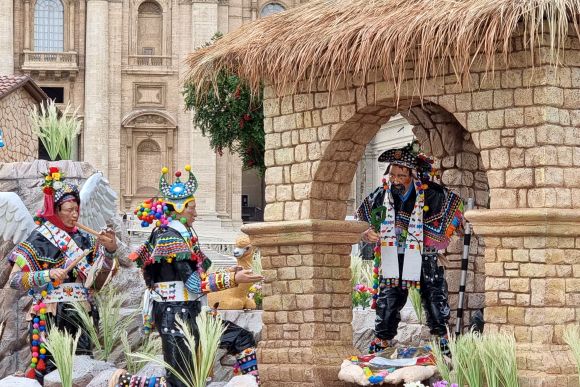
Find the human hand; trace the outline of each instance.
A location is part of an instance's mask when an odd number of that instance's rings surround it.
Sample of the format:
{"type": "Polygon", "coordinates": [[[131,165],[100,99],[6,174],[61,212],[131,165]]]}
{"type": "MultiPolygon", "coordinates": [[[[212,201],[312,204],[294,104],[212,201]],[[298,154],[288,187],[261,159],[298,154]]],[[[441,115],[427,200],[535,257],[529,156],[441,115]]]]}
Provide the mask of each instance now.
{"type": "Polygon", "coordinates": [[[254,274],[251,269],[242,269],[244,270],[237,271],[235,275],[235,282],[239,284],[242,283],[253,283],[262,281],[264,278],[263,276],[258,274],[254,274]]]}
{"type": "Polygon", "coordinates": [[[99,243],[103,245],[109,253],[112,253],[116,251],[118,247],[115,232],[111,228],[107,228],[107,229],[101,231],[96,239],[100,242],[99,243]]]}
{"type": "Polygon", "coordinates": [[[362,235],[362,240],[368,243],[374,243],[378,242],[380,238],[378,234],[372,228],[368,228],[362,235]]]}
{"type": "Polygon", "coordinates": [[[68,278],[68,273],[65,269],[55,268],[49,270],[49,276],[51,280],[63,281],[68,278]]]}

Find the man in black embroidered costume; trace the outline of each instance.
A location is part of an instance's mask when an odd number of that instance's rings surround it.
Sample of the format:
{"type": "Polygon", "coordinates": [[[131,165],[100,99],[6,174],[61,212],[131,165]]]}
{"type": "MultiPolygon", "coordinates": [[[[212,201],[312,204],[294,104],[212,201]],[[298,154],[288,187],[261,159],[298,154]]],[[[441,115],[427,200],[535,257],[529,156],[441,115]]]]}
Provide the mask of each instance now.
{"type": "MultiPolygon", "coordinates": [[[[212,263],[200,249],[196,234],[191,227],[197,215],[194,194],[197,188],[197,183],[190,166],[185,166],[190,178],[184,183],[180,181],[181,172],[176,172],[177,180],[170,186],[166,179],[167,168],[163,168],[160,183],[160,189],[164,200],[147,200],[137,214],[144,224],[155,222],[157,226],[152,232],[148,241],[129,256],[143,270],[144,278],[148,289],[146,295],[151,297],[151,302],[146,302],[144,313],[146,332],[155,326],[161,336],[164,360],[183,375],[187,375],[185,361],[191,356],[182,334],[176,326],[176,316],[189,324],[198,342],[198,332],[195,319],[206,302],[206,293],[234,287],[239,283],[248,283],[261,281],[264,277],[240,268],[210,274],[206,272],[212,263]]],[[[255,344],[252,333],[232,323],[225,321],[226,329],[221,339],[220,347],[227,349],[229,353],[236,356],[238,369],[244,374],[252,374],[259,381],[255,350],[255,344]]],[[[166,379],[157,377],[147,378],[125,374],[121,371],[111,379],[117,386],[134,385],[153,385],[178,387],[185,386],[176,376],[169,372],[166,379]]]]}
{"type": "Polygon", "coordinates": [[[441,339],[442,349],[447,352],[446,340],[447,326],[450,315],[447,284],[443,268],[437,264],[438,251],[446,248],[453,233],[461,227],[463,204],[460,198],[440,185],[428,180],[432,172],[431,161],[418,152],[418,147],[415,142],[401,149],[391,149],[381,154],[378,161],[390,163],[387,171],[388,179],[383,179],[383,185],[363,200],[357,211],[357,218],[373,225],[362,236],[363,241],[375,244],[374,252],[375,256],[373,306],[376,310],[375,338],[370,345],[370,352],[379,352],[388,347],[397,333],[401,310],[406,302],[409,288],[414,287],[420,290],[428,325],[432,334],[441,339]]]}
{"type": "MultiPolygon", "coordinates": [[[[18,244],[9,254],[8,259],[12,266],[9,282],[11,288],[28,291],[34,300],[29,316],[32,359],[26,376],[38,380],[42,385],[44,375],[55,368],[44,342],[47,324],[65,330],[74,335],[81,328],[75,322],[75,312],[71,310],[70,302],[81,302],[86,309],[91,312],[96,324],[98,313],[91,300],[92,280],[86,278],[94,278],[94,270],[98,267],[106,272],[116,268],[115,253],[118,247],[113,230],[103,231],[98,238],[78,230],[75,225],[79,217],[80,198],[78,188],[74,185],[63,182],[58,168],[52,166],[45,178],[43,186],[44,198],[44,209],[36,223],[41,225],[34,230],[26,240],[18,244]],[[70,266],[88,250],[88,254],[70,271],[70,266]]],[[[77,345],[77,354],[92,354],[92,345],[87,334],[83,333],[77,345]]]]}

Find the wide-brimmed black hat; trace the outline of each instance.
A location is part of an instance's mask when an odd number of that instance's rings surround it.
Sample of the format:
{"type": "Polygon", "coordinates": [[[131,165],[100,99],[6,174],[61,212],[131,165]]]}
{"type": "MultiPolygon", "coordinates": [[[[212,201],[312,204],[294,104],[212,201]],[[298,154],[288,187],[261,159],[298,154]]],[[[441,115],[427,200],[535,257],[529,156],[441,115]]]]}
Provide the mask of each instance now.
{"type": "Polygon", "coordinates": [[[401,148],[391,149],[383,152],[378,159],[379,162],[386,162],[392,165],[397,165],[406,167],[415,170],[417,169],[417,154],[413,153],[409,146],[405,146],[407,147],[401,148]]]}
{"type": "Polygon", "coordinates": [[[417,174],[423,181],[427,181],[432,170],[433,161],[424,154],[420,152],[420,144],[415,140],[402,148],[390,149],[382,153],[377,160],[380,162],[386,162],[392,165],[397,165],[409,168],[417,172],[417,174]]]}

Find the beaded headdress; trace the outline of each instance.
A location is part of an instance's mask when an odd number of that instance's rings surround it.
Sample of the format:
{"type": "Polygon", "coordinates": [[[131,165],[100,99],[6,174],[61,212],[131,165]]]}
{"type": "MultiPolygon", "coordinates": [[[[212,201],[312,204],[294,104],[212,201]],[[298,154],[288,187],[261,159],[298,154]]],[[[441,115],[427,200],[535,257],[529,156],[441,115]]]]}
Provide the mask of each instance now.
{"type": "Polygon", "coordinates": [[[159,184],[159,189],[163,197],[165,203],[172,205],[177,213],[182,213],[188,202],[195,200],[194,195],[198,187],[198,183],[194,175],[191,171],[191,166],[187,165],[186,164],[185,169],[189,174],[188,180],[185,183],[180,180],[181,175],[180,171],[175,172],[176,180],[170,185],[165,177],[169,170],[165,167],[162,170],[162,175],[159,184]]]}
{"type": "Polygon", "coordinates": [[[40,224],[47,220],[61,228],[68,231],[73,229],[66,226],[60,221],[56,215],[55,210],[58,205],[70,200],[73,200],[80,204],[80,194],[77,186],[73,184],[64,181],[64,177],[58,167],[50,167],[47,173],[43,175],[43,180],[42,189],[44,196],[43,209],[38,211],[35,217],[35,223],[40,224]]]}
{"type": "Polygon", "coordinates": [[[420,147],[418,142],[415,140],[402,148],[391,149],[383,152],[378,159],[379,162],[386,162],[392,165],[397,165],[409,168],[417,172],[422,181],[428,181],[433,171],[432,165],[433,161],[426,155],[420,152],[420,147]]]}
{"type": "Polygon", "coordinates": [[[141,222],[141,227],[147,227],[154,222],[157,227],[163,226],[167,226],[173,219],[169,206],[170,204],[177,213],[182,213],[188,203],[195,200],[194,194],[198,187],[197,181],[191,170],[190,166],[186,165],[184,169],[189,173],[188,179],[185,183],[180,180],[181,172],[179,171],[175,172],[176,180],[170,185],[165,176],[168,172],[168,168],[162,167],[162,175],[160,179],[159,187],[162,197],[151,198],[146,200],[135,209],[134,213],[141,222]]]}

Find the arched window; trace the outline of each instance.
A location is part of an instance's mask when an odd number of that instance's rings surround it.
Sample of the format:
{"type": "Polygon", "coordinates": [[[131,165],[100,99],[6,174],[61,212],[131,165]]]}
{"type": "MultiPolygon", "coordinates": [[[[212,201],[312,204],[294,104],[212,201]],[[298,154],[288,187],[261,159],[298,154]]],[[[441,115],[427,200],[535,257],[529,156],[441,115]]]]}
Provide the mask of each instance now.
{"type": "Polygon", "coordinates": [[[138,7],[138,22],[137,51],[137,55],[159,56],[163,55],[162,50],[163,19],[161,7],[156,2],[150,1],[145,1],[138,7]]]}
{"type": "Polygon", "coordinates": [[[286,10],[284,6],[282,4],[276,3],[269,3],[265,5],[264,6],[261,11],[260,14],[261,17],[265,17],[276,13],[282,12],[286,10]]]}
{"type": "Polygon", "coordinates": [[[38,0],[35,5],[34,16],[34,50],[40,52],[60,52],[64,51],[64,9],[61,0],[38,0]]]}

